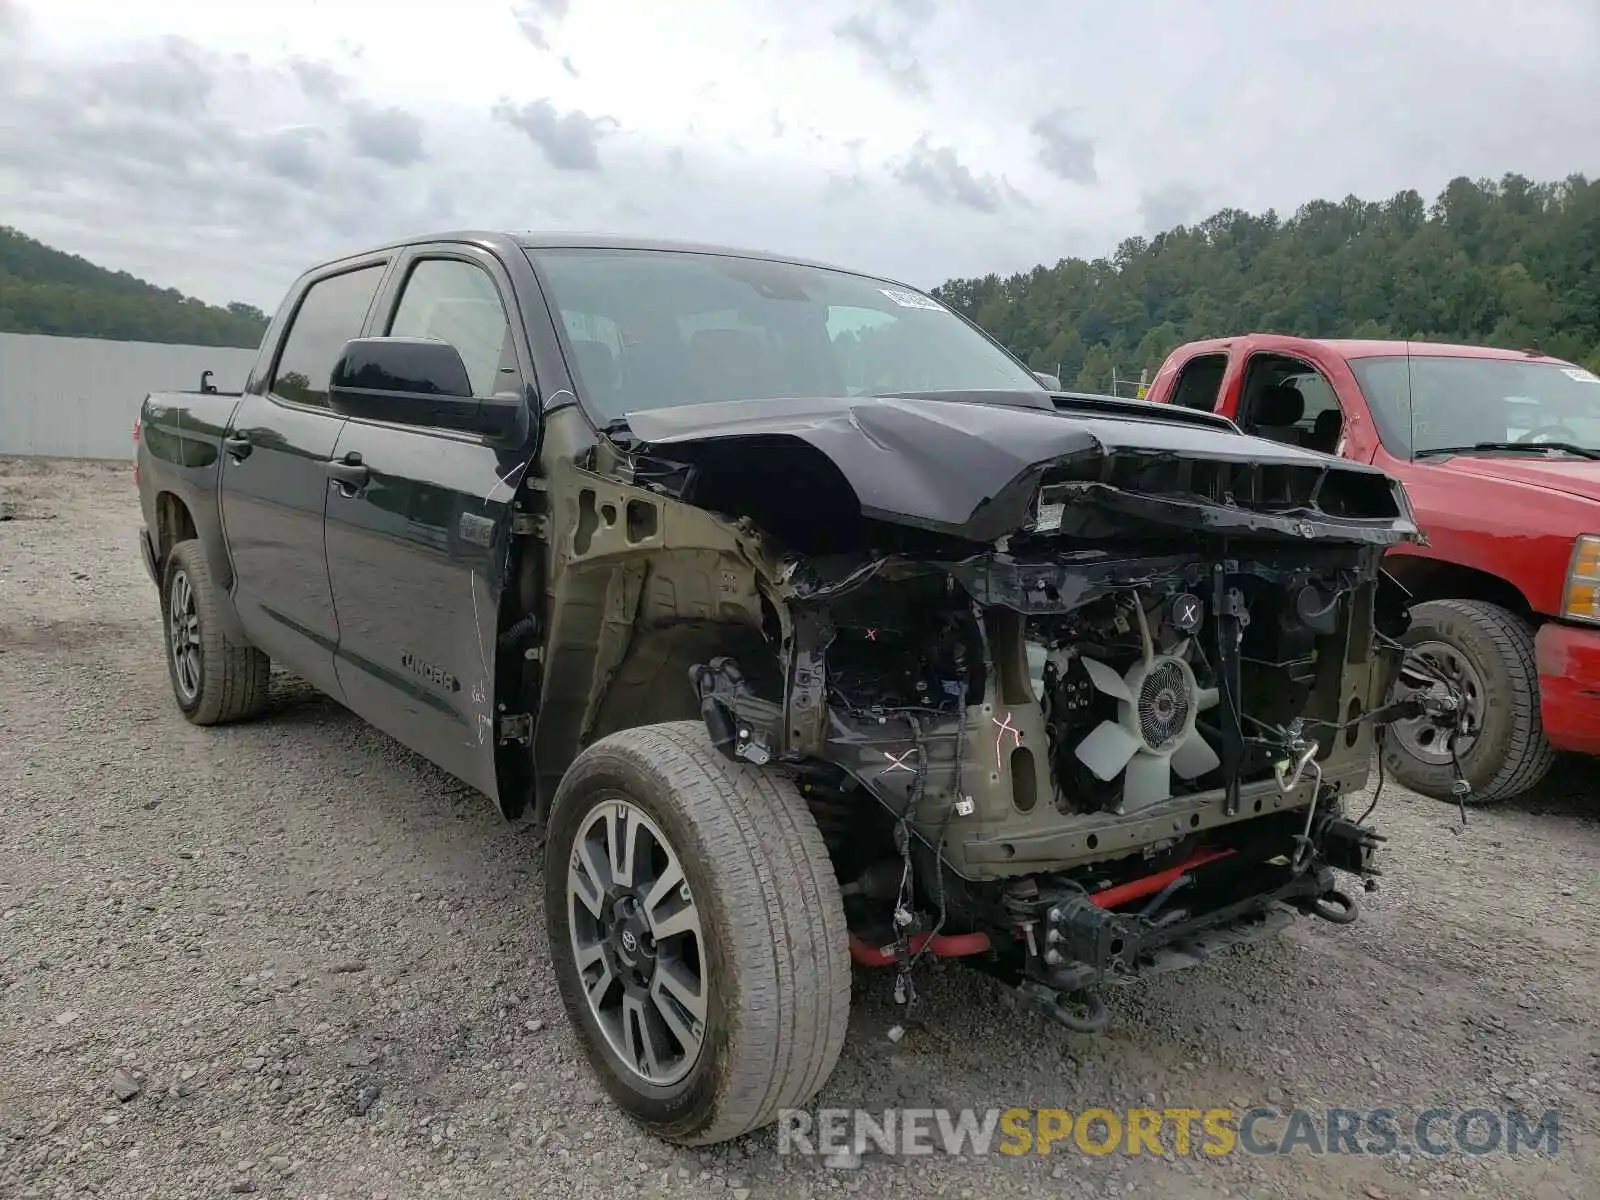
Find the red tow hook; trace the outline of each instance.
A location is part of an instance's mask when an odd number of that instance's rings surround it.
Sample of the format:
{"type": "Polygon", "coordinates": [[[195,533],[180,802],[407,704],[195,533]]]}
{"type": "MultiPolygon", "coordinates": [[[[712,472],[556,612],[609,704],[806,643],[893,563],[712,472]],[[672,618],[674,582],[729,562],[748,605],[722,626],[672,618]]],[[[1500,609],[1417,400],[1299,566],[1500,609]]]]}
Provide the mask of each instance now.
{"type": "Polygon", "coordinates": [[[1108,909],[1156,894],[1182,875],[1195,868],[1234,855],[1233,849],[1200,850],[1182,863],[1160,872],[1106,888],[1091,894],[1089,898],[1097,906],[1108,909]]]}
{"type": "MultiPolygon", "coordinates": [[[[926,946],[929,952],[940,957],[962,957],[982,953],[990,949],[990,940],[983,931],[963,934],[932,935],[920,932],[909,939],[910,951],[913,955],[926,946]]],[[[894,946],[880,947],[871,946],[853,932],[848,939],[852,959],[858,965],[866,967],[884,967],[896,963],[894,946]]]]}

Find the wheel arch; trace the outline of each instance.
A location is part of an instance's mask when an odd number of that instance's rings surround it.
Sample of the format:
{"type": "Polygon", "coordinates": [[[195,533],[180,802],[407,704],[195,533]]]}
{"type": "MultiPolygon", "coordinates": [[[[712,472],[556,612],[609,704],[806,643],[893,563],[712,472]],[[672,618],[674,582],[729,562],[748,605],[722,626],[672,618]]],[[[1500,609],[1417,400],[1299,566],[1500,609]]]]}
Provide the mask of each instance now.
{"type": "Polygon", "coordinates": [[[175,546],[187,540],[196,540],[217,587],[216,618],[229,641],[239,645],[250,644],[238,616],[232,593],[233,578],[232,565],[216,515],[197,517],[196,511],[176,490],[162,489],[155,497],[154,551],[158,581],[163,578],[167,562],[175,546]]]}
{"type": "Polygon", "coordinates": [[[1537,621],[1537,614],[1521,589],[1503,577],[1492,572],[1452,561],[1407,554],[1390,554],[1385,558],[1384,569],[1406,588],[1413,603],[1450,599],[1473,600],[1496,604],[1532,621],[1537,621]]]}
{"type": "Polygon", "coordinates": [[[164,490],[156,495],[156,552],[158,564],[163,566],[173,547],[182,541],[199,537],[198,529],[193,516],[185,502],[174,491],[164,490]]]}
{"type": "Polygon", "coordinates": [[[783,694],[779,650],[789,633],[785,605],[774,582],[781,571],[770,543],[747,522],[715,514],[661,494],[560,461],[549,483],[550,527],[548,583],[541,589],[546,617],[541,638],[537,702],[527,701],[533,710],[531,799],[536,823],[542,823],[565,770],[588,745],[620,729],[702,718],[689,669],[718,657],[734,657],[746,677],[772,697],[783,694]]]}

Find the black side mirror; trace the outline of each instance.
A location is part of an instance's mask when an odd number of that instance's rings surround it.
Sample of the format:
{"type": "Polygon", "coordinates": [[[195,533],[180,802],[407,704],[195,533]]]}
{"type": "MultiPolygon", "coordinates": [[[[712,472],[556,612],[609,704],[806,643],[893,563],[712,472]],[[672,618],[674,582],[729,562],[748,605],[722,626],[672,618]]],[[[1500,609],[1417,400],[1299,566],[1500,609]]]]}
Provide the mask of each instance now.
{"type": "Polygon", "coordinates": [[[450,343],[428,339],[381,337],[356,339],[345,344],[328,383],[330,408],[341,415],[479,434],[498,439],[509,438],[526,428],[527,404],[522,393],[506,393],[476,398],[460,352],[450,343]]]}
{"type": "Polygon", "coordinates": [[[1035,371],[1031,373],[1037,381],[1048,390],[1052,392],[1062,392],[1063,388],[1059,378],[1047,373],[1035,371]]]}

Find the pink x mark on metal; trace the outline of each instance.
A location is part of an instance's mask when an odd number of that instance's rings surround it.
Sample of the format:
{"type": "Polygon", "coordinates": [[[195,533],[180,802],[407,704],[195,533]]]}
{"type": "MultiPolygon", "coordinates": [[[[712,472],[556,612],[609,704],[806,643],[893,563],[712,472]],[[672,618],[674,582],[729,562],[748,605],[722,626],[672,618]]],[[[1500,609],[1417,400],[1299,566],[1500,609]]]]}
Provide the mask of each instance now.
{"type": "Polygon", "coordinates": [[[1014,747],[1019,746],[1021,735],[1019,730],[1011,724],[1011,715],[1008,711],[1004,720],[991,718],[993,724],[997,726],[999,730],[996,740],[996,755],[997,765],[1003,772],[1004,762],[1002,746],[1005,735],[1010,732],[1014,740],[1014,747]]]}
{"type": "Polygon", "coordinates": [[[879,774],[886,774],[897,770],[903,770],[909,773],[914,771],[913,767],[906,765],[905,759],[916,752],[916,747],[911,747],[898,756],[883,750],[884,757],[888,760],[890,765],[886,766],[879,774]]]}

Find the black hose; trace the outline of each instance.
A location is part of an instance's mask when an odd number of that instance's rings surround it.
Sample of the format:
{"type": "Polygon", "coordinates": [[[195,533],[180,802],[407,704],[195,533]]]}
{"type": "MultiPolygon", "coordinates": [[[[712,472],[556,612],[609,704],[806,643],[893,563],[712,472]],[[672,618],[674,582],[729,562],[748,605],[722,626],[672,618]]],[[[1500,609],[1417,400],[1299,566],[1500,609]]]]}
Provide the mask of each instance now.
{"type": "Polygon", "coordinates": [[[539,630],[539,621],[537,616],[529,615],[510,626],[499,636],[498,643],[501,650],[507,652],[520,651],[523,647],[539,630]]]}
{"type": "Polygon", "coordinates": [[[1193,882],[1193,876],[1186,873],[1173,879],[1155,895],[1139,915],[1141,920],[1149,921],[1174,893],[1193,882]]]}

